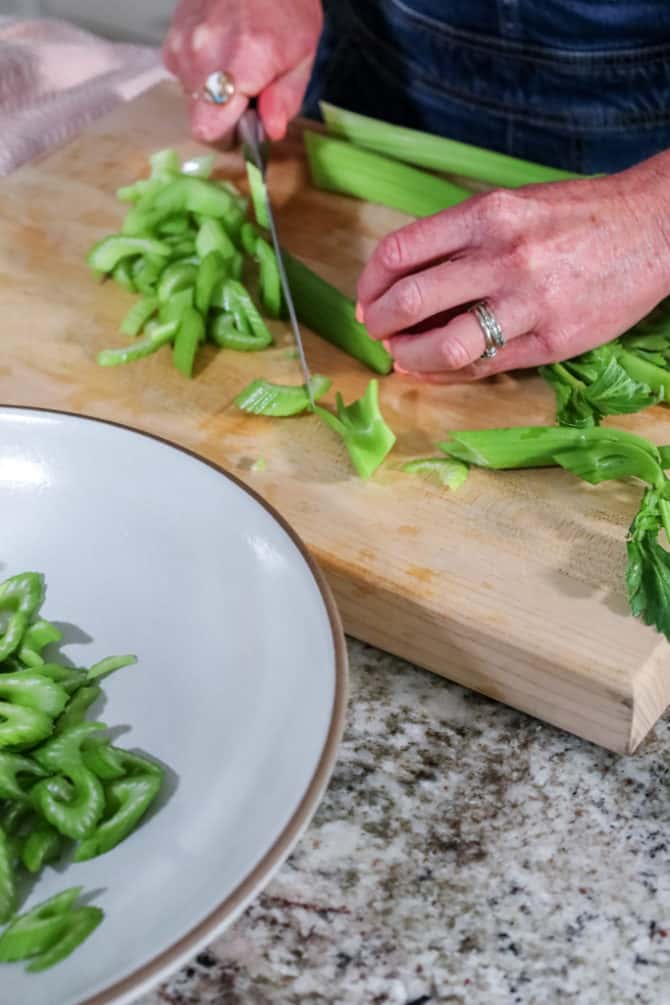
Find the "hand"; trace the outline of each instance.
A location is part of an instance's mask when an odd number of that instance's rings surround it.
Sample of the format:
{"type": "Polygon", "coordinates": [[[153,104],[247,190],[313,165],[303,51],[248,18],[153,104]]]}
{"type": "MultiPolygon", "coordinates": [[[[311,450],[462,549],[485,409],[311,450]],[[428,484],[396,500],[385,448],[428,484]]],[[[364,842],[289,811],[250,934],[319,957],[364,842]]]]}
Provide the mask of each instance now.
{"type": "Polygon", "coordinates": [[[610,177],[541,184],[478,195],[437,215],[412,223],[382,240],[359,279],[358,313],[373,338],[386,340],[398,370],[436,382],[471,380],[516,368],[532,367],[569,358],[614,338],[634,324],[670,292],[670,154],[664,153],[634,168],[610,177]],[[485,344],[479,324],[467,306],[486,298],[508,341],[493,360],[480,360],[485,344]]]}
{"type": "Polygon", "coordinates": [[[199,90],[211,72],[222,70],[231,73],[238,91],[225,106],[217,106],[201,99],[191,99],[190,113],[192,133],[199,139],[209,141],[223,139],[230,135],[247,105],[247,97],[259,96],[259,113],[270,139],[281,139],[285,134],[288,123],[299,111],[309,79],[323,20],[321,0],[180,0],[163,51],[165,65],[180,81],[189,95],[199,90]]]}

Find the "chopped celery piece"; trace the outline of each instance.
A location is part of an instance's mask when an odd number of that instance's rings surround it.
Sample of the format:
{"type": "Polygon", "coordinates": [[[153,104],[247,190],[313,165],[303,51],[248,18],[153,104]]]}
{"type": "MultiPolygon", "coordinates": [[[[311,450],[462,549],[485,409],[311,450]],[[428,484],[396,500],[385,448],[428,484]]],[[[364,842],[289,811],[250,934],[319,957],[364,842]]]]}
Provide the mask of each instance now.
{"type": "Polygon", "coordinates": [[[255,255],[260,267],[260,293],[262,304],[269,316],[273,318],[281,317],[284,301],[278,262],[273,247],[262,238],[258,238],[255,247],[255,255]]]}
{"type": "Polygon", "coordinates": [[[269,330],[265,337],[261,337],[250,331],[240,331],[236,325],[234,315],[222,313],[211,320],[208,327],[208,336],[213,343],[222,348],[246,352],[263,350],[273,343],[269,330]]]}
{"type": "Polygon", "coordinates": [[[167,148],[157,151],[150,155],[151,178],[175,177],[180,173],[181,167],[178,155],[174,149],[167,148]]]}
{"type": "Polygon", "coordinates": [[[181,262],[174,262],[166,268],[161,277],[157,293],[159,302],[163,304],[170,300],[174,294],[188,288],[195,286],[198,274],[198,268],[194,265],[181,262]]]}
{"type": "Polygon", "coordinates": [[[246,161],[246,167],[254,213],[257,221],[260,226],[269,229],[270,225],[267,204],[267,191],[265,181],[261,172],[253,163],[246,161]]]}
{"type": "Polygon", "coordinates": [[[180,237],[192,233],[191,222],[186,214],[178,214],[168,218],[158,227],[161,236],[176,237],[180,237]]]}
{"type": "Polygon", "coordinates": [[[315,411],[324,422],[342,438],[354,467],[360,477],[366,480],[374,473],[383,461],[395,443],[396,437],[385,421],[380,411],[378,397],[378,381],[374,378],[369,383],[363,396],[345,407],[341,394],[336,395],[336,415],[319,406],[315,406],[315,411]]]}
{"type": "MultiPolygon", "coordinates": [[[[276,417],[287,417],[297,415],[309,409],[311,405],[306,385],[278,385],[263,379],[256,379],[234,398],[237,407],[248,413],[276,417]]],[[[315,374],[312,378],[310,387],[313,399],[317,400],[327,392],[332,383],[328,378],[315,374]]]]}
{"type": "Polygon", "coordinates": [[[161,306],[159,314],[160,321],[165,323],[173,321],[179,321],[187,308],[193,306],[194,296],[194,287],[188,287],[184,289],[172,294],[169,300],[161,306]]]}
{"type": "Polygon", "coordinates": [[[250,255],[254,255],[256,251],[256,246],[259,239],[263,238],[263,234],[255,224],[247,221],[241,228],[240,239],[242,246],[245,252],[250,255]]]}
{"type": "Polygon", "coordinates": [[[156,311],[158,307],[158,299],[149,295],[145,295],[138,300],[135,304],[131,306],[120,326],[120,331],[124,334],[133,337],[138,335],[144,327],[146,323],[156,311]]]}
{"type": "Polygon", "coordinates": [[[87,683],[104,676],[106,676],[120,669],[133,665],[137,663],[137,656],[130,654],[125,655],[107,657],[99,661],[90,667],[86,675],[87,683]]]}
{"type": "Polygon", "coordinates": [[[191,158],[184,162],[181,167],[181,173],[189,176],[207,179],[211,176],[213,170],[215,158],[214,154],[210,153],[197,157],[191,158]]]}
{"type": "Polygon", "coordinates": [[[174,339],[178,326],[176,320],[158,325],[143,338],[137,340],[131,344],[120,348],[103,350],[98,353],[97,361],[100,366],[110,367],[138,360],[154,353],[162,346],[174,339]]]}
{"type": "Polygon", "coordinates": [[[180,320],[173,347],[173,361],[175,366],[183,376],[191,378],[192,374],[195,356],[199,342],[204,340],[204,322],[201,314],[194,307],[187,307],[180,320]]]}
{"type": "Polygon", "coordinates": [[[304,135],[312,180],[317,187],[388,206],[417,217],[428,216],[468,199],[472,193],[457,185],[402,163],[357,147],[345,141],[308,131],[304,135]]]}
{"type": "Polygon", "coordinates": [[[272,336],[244,286],[234,278],[226,278],[220,288],[214,295],[211,302],[213,306],[219,307],[233,315],[238,330],[252,334],[266,345],[272,343],[272,336]]]}
{"type": "Polygon", "coordinates": [[[98,242],[91,250],[88,255],[88,261],[92,269],[97,272],[104,273],[112,272],[119,263],[124,259],[141,255],[152,255],[167,258],[170,254],[170,247],[163,242],[147,237],[140,237],[121,235],[111,235],[98,242]]]}
{"type": "Polygon", "coordinates": [[[429,477],[434,477],[443,485],[453,490],[459,488],[467,478],[469,470],[465,463],[446,457],[439,458],[422,458],[413,460],[405,464],[402,469],[404,473],[416,474],[429,477]]]}
{"type": "Polygon", "coordinates": [[[195,290],[195,306],[205,317],[209,310],[215,289],[226,278],[226,264],[224,259],[218,251],[212,250],[203,257],[197,271],[195,290]]]}
{"type": "Polygon", "coordinates": [[[223,225],[217,218],[205,218],[200,225],[196,239],[196,253],[202,259],[209,253],[213,251],[219,252],[224,259],[230,259],[235,255],[236,249],[223,225]]]}
{"type": "Polygon", "coordinates": [[[116,266],[112,273],[112,277],[116,283],[130,292],[135,292],[136,290],[131,267],[131,259],[125,258],[116,266]]]}

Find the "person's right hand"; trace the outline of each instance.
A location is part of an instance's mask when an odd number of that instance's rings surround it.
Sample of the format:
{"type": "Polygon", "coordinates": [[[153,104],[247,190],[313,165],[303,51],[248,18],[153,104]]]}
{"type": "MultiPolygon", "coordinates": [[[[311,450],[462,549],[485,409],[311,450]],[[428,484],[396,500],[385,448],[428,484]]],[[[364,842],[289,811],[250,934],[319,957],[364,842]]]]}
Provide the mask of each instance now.
{"type": "Polygon", "coordinates": [[[288,122],[299,112],[310,75],[322,26],[323,16],[320,0],[180,0],[163,49],[165,65],[181,82],[189,96],[201,89],[210,73],[221,70],[233,75],[237,94],[223,107],[201,99],[190,98],[191,129],[198,140],[211,141],[228,138],[246,107],[248,97],[258,96],[259,113],[269,138],[278,140],[285,135],[288,122]]]}

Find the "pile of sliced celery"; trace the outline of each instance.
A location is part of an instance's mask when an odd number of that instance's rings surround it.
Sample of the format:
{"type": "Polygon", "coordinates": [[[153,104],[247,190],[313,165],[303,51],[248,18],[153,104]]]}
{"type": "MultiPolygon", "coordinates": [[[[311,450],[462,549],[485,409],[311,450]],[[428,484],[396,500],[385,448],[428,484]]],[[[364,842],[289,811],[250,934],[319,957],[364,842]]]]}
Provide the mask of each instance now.
{"type": "MultiPolygon", "coordinates": [[[[264,349],[272,344],[272,336],[263,317],[280,318],[284,308],[277,262],[267,234],[246,220],[246,201],[229,182],[212,179],[213,155],[209,155],[180,164],[176,152],[167,149],[151,156],[151,176],[119,189],[119,200],[131,204],[120,233],[107,236],[92,248],[87,259],[96,276],[109,276],[126,289],[141,294],[119,327],[131,342],[99,352],[98,361],[103,367],[123,364],[149,356],[164,346],[171,346],[174,365],[185,376],[192,377],[199,347],[206,341],[222,349],[251,352],[264,349]],[[259,276],[260,310],[245,284],[246,260],[255,263],[259,276]]],[[[354,317],[354,303],[302,264],[291,259],[291,283],[299,319],[379,373],[389,373],[393,361],[383,346],[373,341],[354,317]]],[[[252,194],[259,182],[251,175],[252,194]]]]}
{"type": "Polygon", "coordinates": [[[26,879],[39,875],[49,864],[59,869],[69,855],[78,863],[111,851],[133,832],[157,797],[162,785],[163,768],[148,757],[114,746],[104,723],[86,720],[87,712],[102,695],[100,679],[137,661],[134,656],[109,657],[87,669],[66,665],[44,650],[62,638],[59,628],[38,616],[44,595],[43,576],[27,571],[0,583],[0,926],[0,963],[27,961],[29,972],[42,971],[66,958],[103,920],[103,912],[95,906],[75,904],[82,889],[73,887],[18,917],[16,913],[26,879]]]}

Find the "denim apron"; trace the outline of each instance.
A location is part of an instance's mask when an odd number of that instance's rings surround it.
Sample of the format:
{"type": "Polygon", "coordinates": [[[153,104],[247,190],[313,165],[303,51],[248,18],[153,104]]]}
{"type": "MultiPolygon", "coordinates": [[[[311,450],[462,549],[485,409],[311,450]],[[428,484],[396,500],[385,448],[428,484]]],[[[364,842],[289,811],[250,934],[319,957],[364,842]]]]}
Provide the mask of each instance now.
{"type": "Polygon", "coordinates": [[[305,113],[318,116],[318,101],[323,99],[368,115],[425,130],[561,168],[586,173],[620,170],[670,146],[670,0],[330,0],[326,0],[326,23],[306,100],[305,113]]]}

